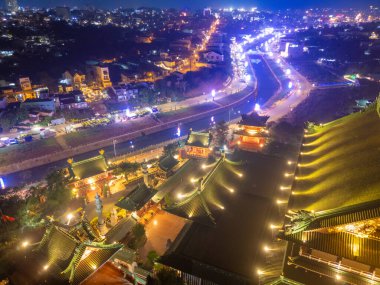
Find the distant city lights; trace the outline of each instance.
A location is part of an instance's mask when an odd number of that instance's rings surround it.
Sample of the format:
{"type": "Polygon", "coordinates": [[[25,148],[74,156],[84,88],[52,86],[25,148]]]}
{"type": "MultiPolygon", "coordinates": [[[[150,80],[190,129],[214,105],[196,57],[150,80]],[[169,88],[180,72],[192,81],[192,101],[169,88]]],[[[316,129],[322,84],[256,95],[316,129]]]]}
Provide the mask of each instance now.
{"type": "Polygon", "coordinates": [[[0,187],[3,191],[5,189],[5,185],[4,180],[1,176],[0,179],[0,187]]]}

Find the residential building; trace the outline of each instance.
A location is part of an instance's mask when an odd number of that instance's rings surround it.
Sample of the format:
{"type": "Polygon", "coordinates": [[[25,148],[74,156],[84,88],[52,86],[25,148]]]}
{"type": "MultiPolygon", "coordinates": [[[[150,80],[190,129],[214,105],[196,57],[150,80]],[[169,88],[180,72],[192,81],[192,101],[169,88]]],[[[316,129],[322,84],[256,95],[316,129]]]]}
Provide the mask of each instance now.
{"type": "Polygon", "coordinates": [[[136,97],[138,93],[138,89],[126,84],[119,84],[121,85],[114,86],[107,89],[108,96],[114,101],[123,102],[127,101],[131,98],[132,98],[136,97]]]}
{"type": "Polygon", "coordinates": [[[55,112],[56,108],[56,105],[54,100],[52,99],[42,99],[36,98],[38,99],[29,99],[25,100],[22,104],[26,109],[31,110],[43,110],[55,112]]]}
{"type": "Polygon", "coordinates": [[[67,94],[58,94],[58,96],[56,99],[56,104],[62,109],[85,109],[89,107],[86,101],[82,92],[78,90],[71,92],[67,94]]]}
{"type": "Polygon", "coordinates": [[[22,77],[24,78],[20,78],[19,81],[22,91],[31,91],[32,89],[32,85],[29,77],[22,77]]]}
{"type": "Polygon", "coordinates": [[[224,55],[220,53],[213,51],[208,51],[210,52],[205,52],[203,55],[204,59],[208,62],[223,62],[224,60],[224,55]]]}
{"type": "Polygon", "coordinates": [[[108,67],[98,66],[96,66],[96,74],[98,83],[104,88],[111,87],[112,87],[112,83],[110,79],[109,71],[108,67]]]}

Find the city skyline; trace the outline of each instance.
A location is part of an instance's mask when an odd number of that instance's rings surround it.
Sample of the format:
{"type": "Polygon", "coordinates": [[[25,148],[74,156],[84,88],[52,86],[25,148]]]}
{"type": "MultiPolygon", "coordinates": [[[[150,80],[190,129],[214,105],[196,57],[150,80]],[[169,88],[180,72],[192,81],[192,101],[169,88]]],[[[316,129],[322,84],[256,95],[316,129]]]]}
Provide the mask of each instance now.
{"type": "Polygon", "coordinates": [[[237,8],[246,7],[257,7],[265,9],[296,9],[317,8],[315,7],[323,8],[327,7],[332,8],[362,8],[372,5],[376,5],[376,1],[368,0],[359,1],[351,0],[346,1],[340,0],[337,1],[327,0],[318,1],[317,6],[314,1],[308,0],[304,1],[296,0],[279,3],[280,2],[275,0],[265,1],[255,1],[243,0],[235,1],[223,0],[219,1],[215,0],[208,1],[206,6],[204,1],[199,0],[182,2],[173,0],[156,1],[152,0],[133,0],[129,1],[121,0],[116,0],[111,3],[98,0],[58,0],[54,1],[42,0],[23,0],[18,2],[22,6],[51,7],[60,6],[62,5],[71,7],[76,6],[92,6],[111,9],[119,7],[129,7],[134,8],[143,6],[163,8],[200,9],[198,8],[213,7],[217,8],[230,7],[237,8]]]}

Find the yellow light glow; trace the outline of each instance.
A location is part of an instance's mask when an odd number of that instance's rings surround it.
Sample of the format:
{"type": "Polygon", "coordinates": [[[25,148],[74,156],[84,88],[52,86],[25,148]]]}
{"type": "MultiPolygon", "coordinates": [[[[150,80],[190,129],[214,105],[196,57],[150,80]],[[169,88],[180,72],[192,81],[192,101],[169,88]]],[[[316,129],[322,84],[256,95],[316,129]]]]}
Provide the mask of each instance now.
{"type": "Polygon", "coordinates": [[[258,275],[263,275],[264,273],[262,270],[258,269],[256,270],[258,271],[256,271],[258,275]]]}
{"type": "Polygon", "coordinates": [[[285,190],[290,189],[290,187],[282,186],[280,186],[280,190],[282,191],[285,190]]]}
{"type": "Polygon", "coordinates": [[[22,243],[22,247],[24,247],[24,248],[28,246],[29,245],[29,241],[25,241],[22,243]]]}
{"type": "Polygon", "coordinates": [[[44,267],[43,265],[43,270],[47,271],[46,270],[50,267],[49,266],[47,263],[44,267]]]}
{"type": "Polygon", "coordinates": [[[158,224],[157,220],[154,220],[153,223],[155,226],[158,224]]]}

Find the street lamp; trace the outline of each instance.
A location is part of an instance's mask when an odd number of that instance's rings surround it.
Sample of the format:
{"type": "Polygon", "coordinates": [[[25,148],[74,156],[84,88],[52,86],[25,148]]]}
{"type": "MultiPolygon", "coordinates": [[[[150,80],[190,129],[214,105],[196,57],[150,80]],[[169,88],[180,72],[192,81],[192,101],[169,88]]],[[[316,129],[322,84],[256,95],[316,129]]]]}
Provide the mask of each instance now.
{"type": "Polygon", "coordinates": [[[215,99],[216,92],[214,88],[211,92],[211,94],[214,101],[215,99]]]}
{"type": "Polygon", "coordinates": [[[258,279],[259,282],[257,283],[260,285],[260,283],[261,279],[260,281],[261,276],[265,273],[261,270],[259,269],[257,269],[257,273],[259,281],[258,279]]]}
{"type": "Polygon", "coordinates": [[[114,155],[116,158],[116,146],[117,140],[115,139],[113,139],[114,155]]]}
{"type": "Polygon", "coordinates": [[[67,216],[67,221],[68,219],[67,225],[69,225],[71,221],[72,217],[73,219],[73,214],[69,213],[67,216]]]}

